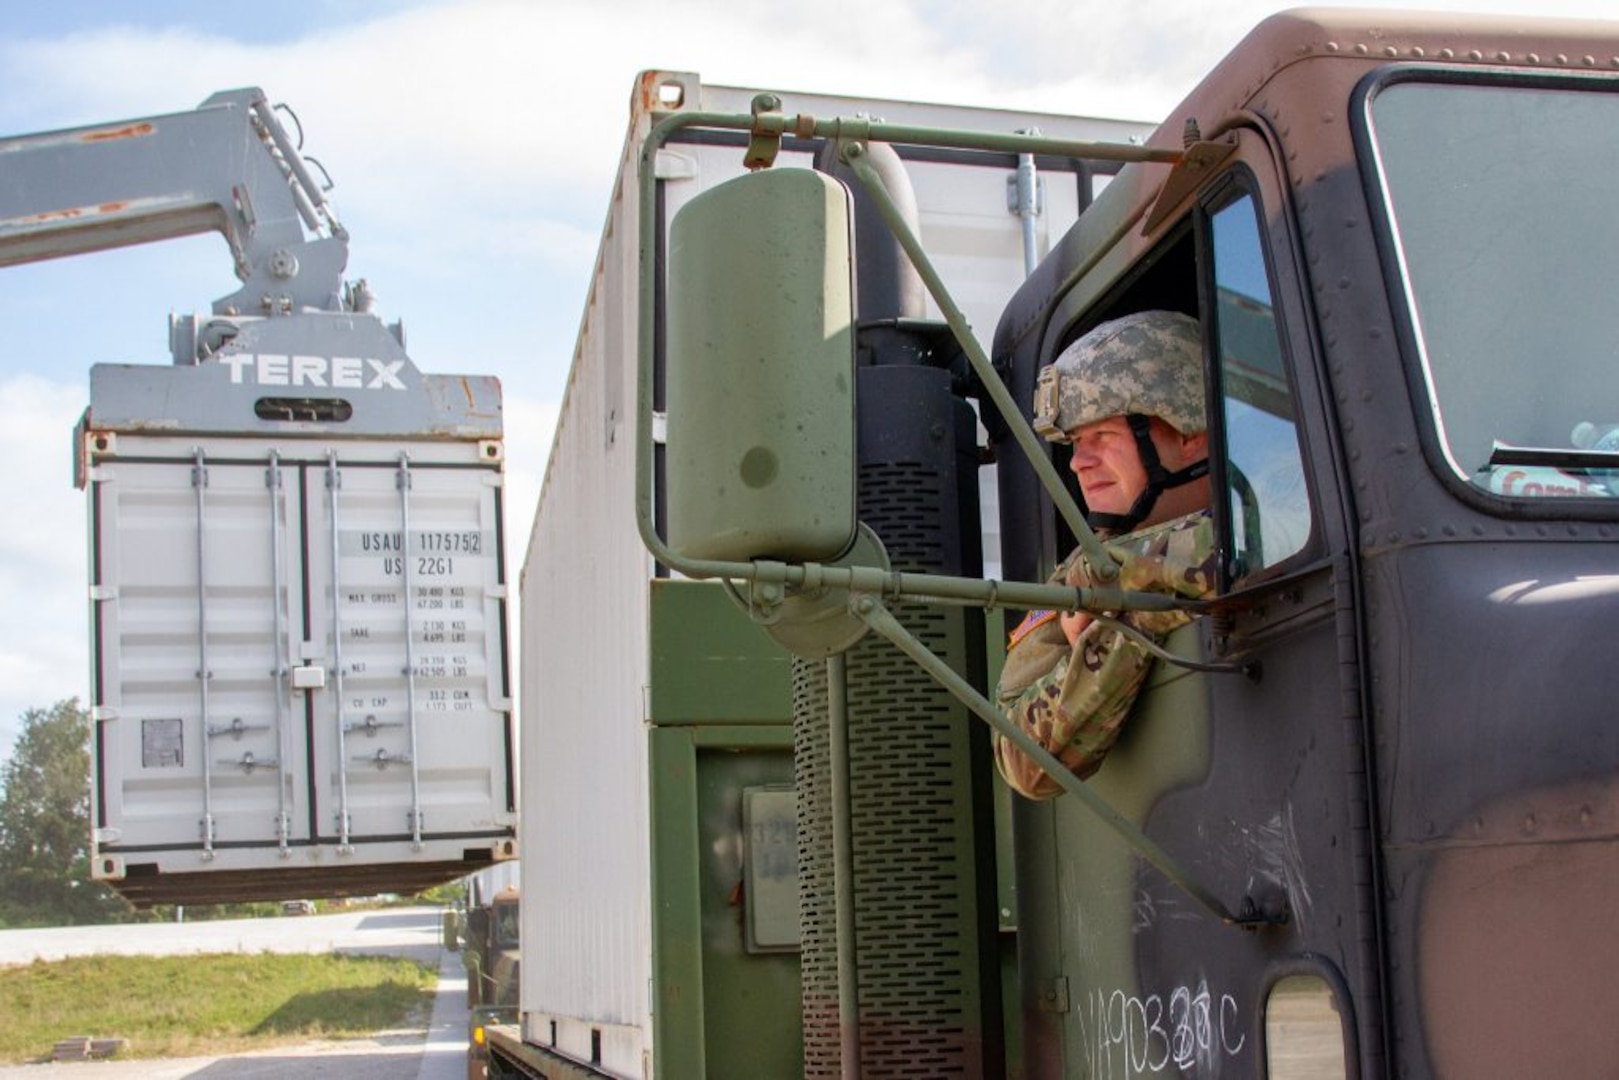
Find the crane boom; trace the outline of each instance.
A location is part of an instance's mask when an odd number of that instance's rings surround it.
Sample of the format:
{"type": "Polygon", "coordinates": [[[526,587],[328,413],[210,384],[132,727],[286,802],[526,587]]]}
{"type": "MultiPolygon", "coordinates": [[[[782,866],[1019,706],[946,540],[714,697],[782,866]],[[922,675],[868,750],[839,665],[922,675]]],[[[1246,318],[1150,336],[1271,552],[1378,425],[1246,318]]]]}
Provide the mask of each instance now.
{"type": "Polygon", "coordinates": [[[215,315],[266,316],[312,310],[338,311],[343,308],[342,274],[347,262],[347,233],[261,89],[248,88],[218,92],[191,111],[0,139],[0,266],[16,265],[215,231],[226,239],[242,289],[213,303],[215,315]]]}

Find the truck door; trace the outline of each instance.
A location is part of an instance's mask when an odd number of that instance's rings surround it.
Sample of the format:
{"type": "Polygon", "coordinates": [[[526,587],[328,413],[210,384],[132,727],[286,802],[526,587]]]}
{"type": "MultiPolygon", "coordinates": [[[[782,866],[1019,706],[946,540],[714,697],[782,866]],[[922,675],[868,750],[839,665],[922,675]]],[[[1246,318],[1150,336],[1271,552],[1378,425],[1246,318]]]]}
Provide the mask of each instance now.
{"type": "Polygon", "coordinates": [[[1288,204],[1263,137],[1243,130],[1232,163],[1179,220],[1165,224],[1139,278],[1079,317],[1084,324],[1177,298],[1176,287],[1193,289],[1207,344],[1214,509],[1222,546],[1222,613],[1202,618],[1170,637],[1170,651],[1240,663],[1243,674],[1196,674],[1160,662],[1120,742],[1091,783],[1238,915],[1279,915],[1284,921],[1249,930],[1224,924],[1128,849],[1072,799],[1052,804],[1055,869],[1019,871],[1055,901],[1048,917],[1023,921],[1054,926],[1058,968],[1031,972],[1036,1032],[1060,1014],[1065,1076],[1268,1075],[1276,1060],[1305,1058],[1320,1076],[1353,1075],[1380,1056],[1378,971],[1353,580],[1322,386],[1314,375],[1315,345],[1288,204]]]}
{"type": "Polygon", "coordinates": [[[311,473],[309,573],[312,639],[334,667],[332,692],[313,698],[314,783],[327,812],[319,826],[324,840],[419,838],[421,834],[472,836],[489,828],[506,795],[486,764],[507,759],[506,728],[497,707],[510,693],[502,683],[498,493],[491,474],[469,466],[363,451],[334,457],[311,473]]]}

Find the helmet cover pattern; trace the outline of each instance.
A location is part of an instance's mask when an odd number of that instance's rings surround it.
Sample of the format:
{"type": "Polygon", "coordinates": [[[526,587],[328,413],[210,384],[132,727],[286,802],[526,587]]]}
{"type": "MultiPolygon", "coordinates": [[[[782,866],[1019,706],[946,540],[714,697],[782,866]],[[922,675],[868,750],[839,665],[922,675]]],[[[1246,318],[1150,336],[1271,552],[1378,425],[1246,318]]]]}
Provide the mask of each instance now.
{"type": "Polygon", "coordinates": [[[1036,391],[1034,426],[1037,432],[1052,442],[1067,442],[1072,431],[1111,417],[1133,413],[1159,417],[1183,434],[1196,434],[1207,429],[1199,322],[1183,313],[1145,310],[1100,324],[1064,349],[1055,362],[1041,371],[1036,391]]]}

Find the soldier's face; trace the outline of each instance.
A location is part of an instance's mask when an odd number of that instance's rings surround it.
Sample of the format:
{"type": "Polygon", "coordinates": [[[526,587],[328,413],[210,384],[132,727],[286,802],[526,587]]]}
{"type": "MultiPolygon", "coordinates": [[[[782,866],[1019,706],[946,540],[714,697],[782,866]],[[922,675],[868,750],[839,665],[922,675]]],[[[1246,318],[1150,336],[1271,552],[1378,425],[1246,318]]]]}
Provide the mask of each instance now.
{"type": "MultiPolygon", "coordinates": [[[[1122,515],[1128,512],[1147,485],[1147,476],[1132,432],[1123,416],[1115,416],[1076,429],[1071,433],[1072,449],[1070,468],[1078,480],[1089,511],[1122,515]]],[[[1155,417],[1150,420],[1150,433],[1161,463],[1173,473],[1206,455],[1205,436],[1183,436],[1164,421],[1155,417]]]]}

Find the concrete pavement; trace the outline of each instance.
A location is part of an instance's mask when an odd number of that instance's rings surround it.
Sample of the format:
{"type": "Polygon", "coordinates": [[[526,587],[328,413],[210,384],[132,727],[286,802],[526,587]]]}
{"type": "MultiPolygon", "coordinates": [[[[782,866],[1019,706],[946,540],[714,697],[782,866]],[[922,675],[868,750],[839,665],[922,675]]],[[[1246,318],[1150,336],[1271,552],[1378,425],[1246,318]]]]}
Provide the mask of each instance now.
{"type": "Polygon", "coordinates": [[[331,914],[175,923],[142,923],[0,931],[0,965],[87,955],[186,955],[204,953],[316,953],[329,951],[404,956],[426,963],[437,963],[442,933],[442,910],[426,906],[357,911],[341,911],[331,914]]]}

